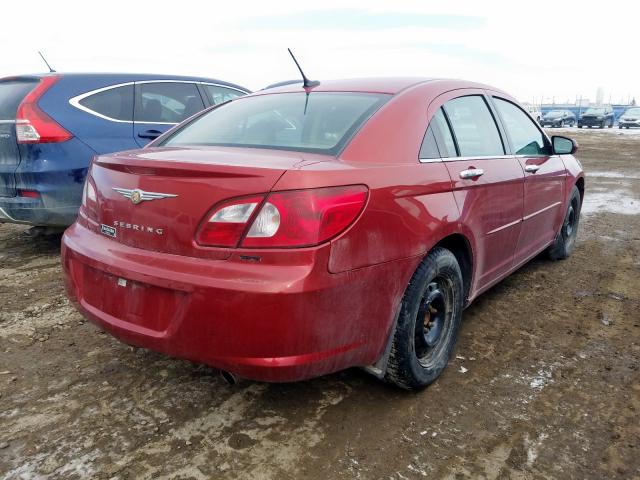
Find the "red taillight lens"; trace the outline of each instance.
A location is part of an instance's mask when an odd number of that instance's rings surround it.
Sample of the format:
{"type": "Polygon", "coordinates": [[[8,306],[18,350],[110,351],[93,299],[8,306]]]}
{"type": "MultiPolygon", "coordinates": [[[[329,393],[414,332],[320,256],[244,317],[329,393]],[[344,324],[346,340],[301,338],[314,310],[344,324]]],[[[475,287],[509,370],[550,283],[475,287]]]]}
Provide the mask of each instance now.
{"type": "Polygon", "coordinates": [[[236,247],[252,216],[256,207],[263,201],[264,196],[256,196],[240,199],[235,199],[224,203],[220,205],[211,213],[207,214],[205,221],[201,226],[196,236],[197,243],[207,246],[236,247]]]}
{"type": "Polygon", "coordinates": [[[209,246],[234,247],[271,248],[278,247],[302,247],[320,244],[336,236],[353,223],[365,205],[368,191],[364,185],[357,185],[289,191],[274,192],[265,197],[259,196],[231,200],[217,207],[207,218],[199,230],[196,239],[199,244],[209,246]]]}
{"type": "Polygon", "coordinates": [[[42,78],[37,86],[23,99],[18,108],[16,114],[16,134],[18,143],[45,143],[62,142],[73,138],[73,136],[39,108],[37,102],[42,96],[53,84],[59,80],[60,76],[49,76],[42,78]]]}
{"type": "Polygon", "coordinates": [[[366,201],[367,189],[363,186],[346,186],[271,193],[242,242],[242,247],[298,247],[316,245],[324,242],[340,233],[353,222],[361,211],[366,201]]]}
{"type": "Polygon", "coordinates": [[[18,195],[19,197],[28,198],[33,198],[35,199],[40,198],[40,194],[38,191],[32,190],[18,190],[18,195]]]}
{"type": "Polygon", "coordinates": [[[97,219],[97,193],[96,188],[90,174],[87,174],[87,178],[86,178],[82,197],[81,208],[87,216],[97,219]]]}

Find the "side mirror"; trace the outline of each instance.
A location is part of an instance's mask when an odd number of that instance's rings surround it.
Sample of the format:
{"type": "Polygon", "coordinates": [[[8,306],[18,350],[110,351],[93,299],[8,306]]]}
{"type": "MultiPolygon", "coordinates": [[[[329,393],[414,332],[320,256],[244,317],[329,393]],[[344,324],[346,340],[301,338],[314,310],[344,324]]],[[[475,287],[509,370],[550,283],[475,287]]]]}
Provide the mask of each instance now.
{"type": "Polygon", "coordinates": [[[552,136],[552,142],[554,154],[560,155],[569,154],[574,154],[578,148],[578,144],[573,140],[569,138],[561,136],[552,136]]]}

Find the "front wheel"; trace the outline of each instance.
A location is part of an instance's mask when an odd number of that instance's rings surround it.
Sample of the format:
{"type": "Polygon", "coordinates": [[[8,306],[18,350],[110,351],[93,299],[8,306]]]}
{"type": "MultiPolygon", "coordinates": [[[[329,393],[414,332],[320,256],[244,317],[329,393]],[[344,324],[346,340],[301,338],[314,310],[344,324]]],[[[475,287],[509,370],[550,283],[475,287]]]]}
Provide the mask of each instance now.
{"type": "Polygon", "coordinates": [[[554,243],[548,250],[549,257],[553,260],[558,260],[565,259],[570,256],[575,246],[575,241],[577,236],[581,206],[581,197],[578,189],[575,185],[572,190],[568,207],[560,230],[556,236],[554,243]]]}
{"type": "Polygon", "coordinates": [[[402,388],[411,390],[423,388],[437,379],[446,366],[456,341],[461,320],[464,293],[462,273],[455,257],[449,250],[436,246],[421,263],[412,278],[404,294],[391,348],[385,379],[402,388]]]}

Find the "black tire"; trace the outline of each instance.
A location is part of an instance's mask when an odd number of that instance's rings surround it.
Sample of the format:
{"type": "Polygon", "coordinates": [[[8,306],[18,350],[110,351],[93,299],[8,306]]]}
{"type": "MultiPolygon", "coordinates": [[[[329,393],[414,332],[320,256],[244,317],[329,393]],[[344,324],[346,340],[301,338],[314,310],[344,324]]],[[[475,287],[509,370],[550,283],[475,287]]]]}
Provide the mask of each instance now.
{"type": "Polygon", "coordinates": [[[622,129],[623,128],[620,124],[619,127],[619,129],[622,129]]]}
{"type": "Polygon", "coordinates": [[[414,274],[404,294],[385,375],[386,380],[402,388],[410,390],[421,389],[435,381],[446,366],[456,341],[461,320],[464,294],[462,273],[455,257],[449,250],[436,246],[421,263],[414,274]]]}
{"type": "Polygon", "coordinates": [[[553,260],[560,260],[565,259],[570,256],[575,246],[575,241],[577,236],[578,230],[581,207],[581,197],[578,189],[575,185],[572,189],[569,204],[560,230],[557,234],[553,245],[548,250],[549,257],[553,260]]]}
{"type": "Polygon", "coordinates": [[[564,128],[565,127],[565,123],[564,120],[562,120],[559,125],[560,128],[564,128]]]}
{"type": "Polygon", "coordinates": [[[583,127],[583,126],[579,124],[578,127],[580,129],[584,128],[583,127]]]}
{"type": "Polygon", "coordinates": [[[609,128],[613,128],[614,124],[614,122],[612,119],[609,125],[609,128]]]}
{"type": "Polygon", "coordinates": [[[601,122],[600,127],[600,129],[604,129],[605,127],[605,122],[603,122],[605,121],[601,122]]]}

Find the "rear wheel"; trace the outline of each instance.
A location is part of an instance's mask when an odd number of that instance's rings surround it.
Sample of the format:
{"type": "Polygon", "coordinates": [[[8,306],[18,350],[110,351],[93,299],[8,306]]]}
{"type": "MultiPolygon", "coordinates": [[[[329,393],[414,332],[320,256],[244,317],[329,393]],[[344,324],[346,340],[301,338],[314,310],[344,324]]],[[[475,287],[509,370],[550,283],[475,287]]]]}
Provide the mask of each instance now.
{"type": "Polygon", "coordinates": [[[410,389],[419,389],[425,387],[437,379],[446,366],[456,341],[461,320],[463,304],[463,280],[459,265],[454,255],[447,249],[436,246],[422,262],[414,274],[404,294],[391,349],[385,379],[401,388],[410,389]]]}
{"type": "Polygon", "coordinates": [[[567,258],[572,252],[574,248],[578,230],[580,212],[581,208],[581,197],[578,189],[575,185],[572,190],[570,199],[562,226],[556,237],[553,245],[548,250],[549,257],[553,260],[559,260],[567,258]]]}

